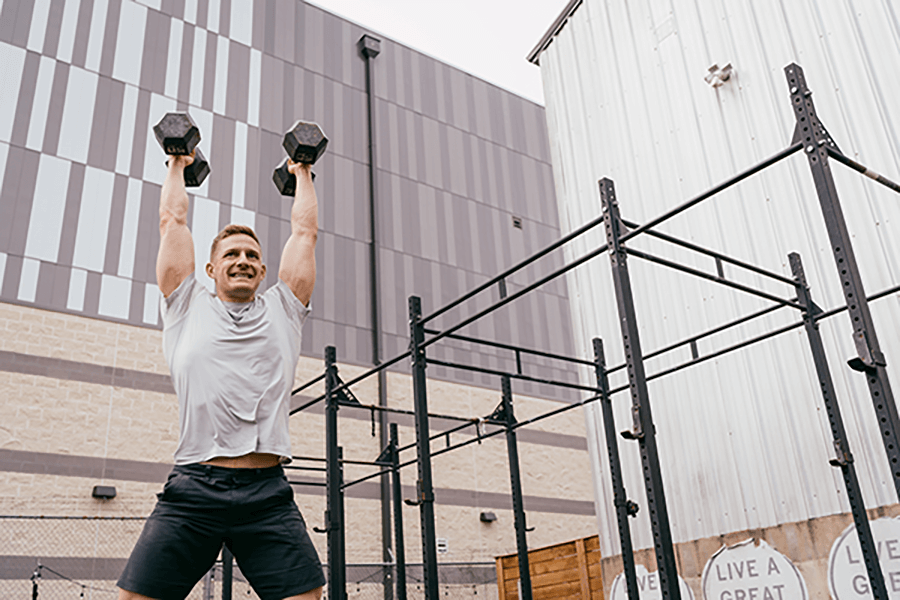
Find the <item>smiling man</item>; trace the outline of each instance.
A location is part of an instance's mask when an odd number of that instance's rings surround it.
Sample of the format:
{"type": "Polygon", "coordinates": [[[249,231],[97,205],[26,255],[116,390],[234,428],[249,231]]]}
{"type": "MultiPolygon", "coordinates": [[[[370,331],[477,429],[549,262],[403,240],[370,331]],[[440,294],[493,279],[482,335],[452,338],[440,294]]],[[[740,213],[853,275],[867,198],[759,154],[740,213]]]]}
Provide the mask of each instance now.
{"type": "Polygon", "coordinates": [[[162,293],[163,345],[179,404],[180,435],[173,470],[119,580],[120,600],[151,598],[164,600],[184,598],[214,563],[224,543],[232,550],[241,570],[262,600],[319,599],[325,581],[320,562],[281,466],[291,457],[288,423],[290,394],[300,349],[301,329],[307,315],[316,275],[314,251],[317,237],[317,201],[309,165],[291,163],[290,170],[298,179],[291,214],[291,234],[282,253],[278,282],[264,293],[256,294],[266,274],[259,240],[251,228],[231,224],[214,238],[206,273],[215,283],[215,294],[208,291],[194,273],[194,245],[187,221],[189,202],[182,173],[192,158],[172,155],[160,199],[160,245],[157,263],[157,281],[162,293]]]}

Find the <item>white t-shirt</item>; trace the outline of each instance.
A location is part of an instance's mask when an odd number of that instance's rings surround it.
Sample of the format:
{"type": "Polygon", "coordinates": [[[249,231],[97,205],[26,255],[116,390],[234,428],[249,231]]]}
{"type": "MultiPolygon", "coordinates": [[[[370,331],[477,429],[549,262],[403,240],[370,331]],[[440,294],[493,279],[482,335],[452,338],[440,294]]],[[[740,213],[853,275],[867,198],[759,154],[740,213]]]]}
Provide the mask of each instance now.
{"type": "Polygon", "coordinates": [[[180,438],[175,454],[175,465],[203,462],[217,456],[236,457],[252,452],[271,453],[290,461],[289,416],[290,395],[301,342],[301,329],[309,311],[280,279],[275,286],[255,298],[243,312],[234,316],[226,309],[226,305],[196,279],[192,272],[170,296],[161,300],[164,351],[179,402],[180,438]]]}

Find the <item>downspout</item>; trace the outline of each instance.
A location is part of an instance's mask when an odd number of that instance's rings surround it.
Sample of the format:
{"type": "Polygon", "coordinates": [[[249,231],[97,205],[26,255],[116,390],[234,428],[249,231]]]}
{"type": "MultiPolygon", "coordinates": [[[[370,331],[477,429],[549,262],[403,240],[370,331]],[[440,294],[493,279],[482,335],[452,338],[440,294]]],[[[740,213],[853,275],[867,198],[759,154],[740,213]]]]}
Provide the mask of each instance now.
{"type": "MultiPolygon", "coordinates": [[[[380,40],[367,34],[358,39],[358,48],[365,61],[368,128],[368,137],[370,240],[369,250],[370,268],[370,308],[372,327],[372,360],[374,367],[382,363],[380,305],[380,269],[378,257],[379,244],[378,231],[377,190],[375,100],[373,60],[380,52],[380,40]]],[[[387,474],[380,478],[381,533],[384,563],[392,563],[394,559],[392,549],[391,482],[387,474]]],[[[377,373],[378,405],[384,407],[388,406],[386,372],[382,370],[377,373]]],[[[383,449],[389,440],[389,429],[388,414],[384,411],[379,411],[379,444],[383,449]]],[[[385,568],[383,578],[384,600],[393,600],[393,581],[390,568],[385,568]]]]}

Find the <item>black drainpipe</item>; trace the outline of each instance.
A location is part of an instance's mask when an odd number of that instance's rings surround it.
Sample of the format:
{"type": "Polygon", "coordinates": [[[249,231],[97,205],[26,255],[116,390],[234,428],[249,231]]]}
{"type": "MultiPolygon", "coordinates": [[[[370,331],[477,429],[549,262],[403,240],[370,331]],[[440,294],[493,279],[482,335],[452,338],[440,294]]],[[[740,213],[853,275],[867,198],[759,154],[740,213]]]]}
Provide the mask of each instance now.
{"type": "MultiPolygon", "coordinates": [[[[370,286],[372,333],[372,359],[375,366],[381,365],[382,360],[379,283],[380,279],[380,270],[378,256],[379,241],[378,234],[376,149],[375,102],[373,60],[380,52],[380,40],[367,34],[362,36],[358,42],[358,48],[365,60],[368,128],[370,242],[369,250],[370,264],[370,286]]],[[[386,474],[380,478],[381,520],[383,559],[384,564],[393,562],[392,549],[391,505],[392,491],[390,479],[386,474]]],[[[388,413],[379,410],[379,444],[383,449],[388,442],[389,436],[388,413]]],[[[387,392],[386,371],[380,371],[377,375],[378,399],[379,406],[387,406],[387,392]]],[[[384,600],[393,600],[393,581],[391,568],[387,567],[383,572],[384,600]]]]}

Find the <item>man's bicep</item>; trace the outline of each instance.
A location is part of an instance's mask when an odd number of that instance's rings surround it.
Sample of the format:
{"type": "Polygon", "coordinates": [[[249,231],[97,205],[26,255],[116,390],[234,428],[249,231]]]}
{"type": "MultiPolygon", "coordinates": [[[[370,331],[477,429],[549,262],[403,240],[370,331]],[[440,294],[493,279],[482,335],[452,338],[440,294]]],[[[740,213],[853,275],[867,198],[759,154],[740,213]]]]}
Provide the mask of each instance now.
{"type": "Polygon", "coordinates": [[[185,224],[172,221],[168,222],[164,220],[160,225],[160,231],[161,237],[156,269],[158,285],[163,295],[167,297],[174,291],[195,268],[194,247],[191,232],[185,224]]]}
{"type": "Polygon", "coordinates": [[[286,244],[283,251],[279,268],[279,278],[286,283],[293,293],[304,305],[308,305],[313,291],[316,275],[315,252],[315,237],[291,235],[286,244]]]}

